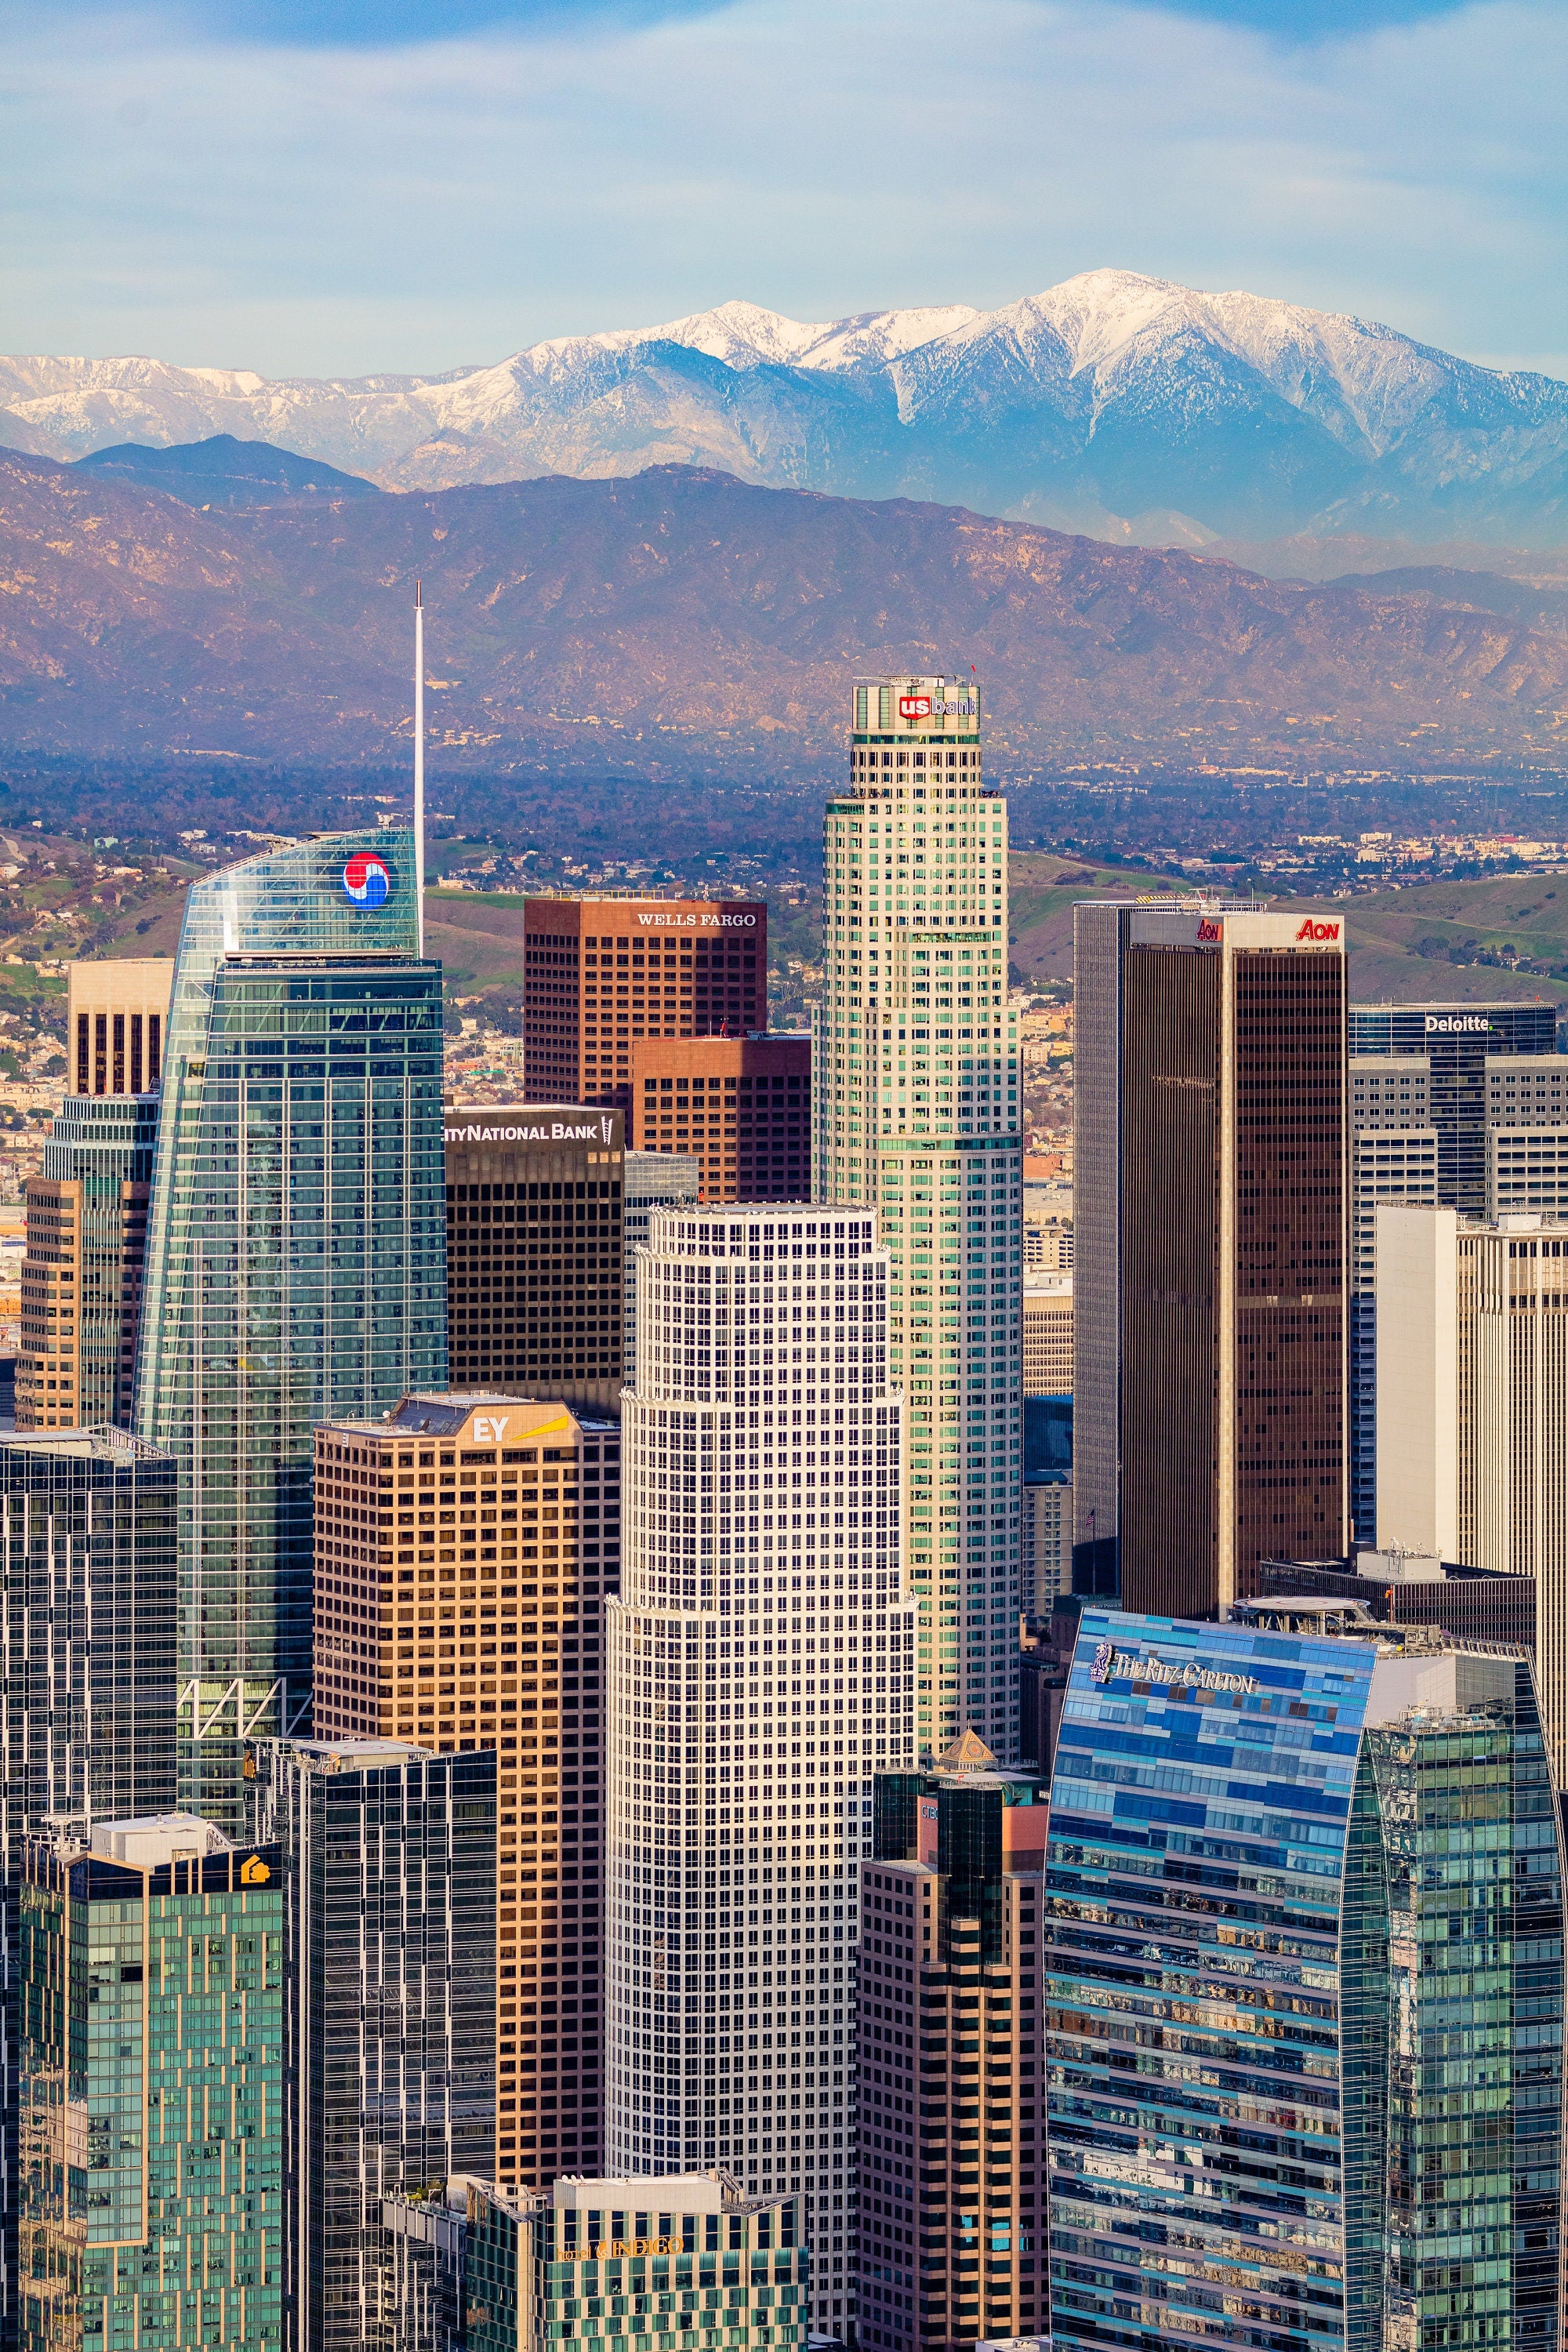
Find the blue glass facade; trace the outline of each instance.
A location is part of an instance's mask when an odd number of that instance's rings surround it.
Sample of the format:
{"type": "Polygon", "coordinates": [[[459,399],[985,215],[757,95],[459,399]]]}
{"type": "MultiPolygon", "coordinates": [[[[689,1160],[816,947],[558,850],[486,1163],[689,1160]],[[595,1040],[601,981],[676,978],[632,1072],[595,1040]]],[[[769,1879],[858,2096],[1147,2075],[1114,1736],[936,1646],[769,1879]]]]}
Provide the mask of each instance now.
{"type": "Polygon", "coordinates": [[[137,1432],[174,1454],[180,1465],[180,1798],[189,1811],[237,1828],[243,1739],[308,1725],[311,1639],[311,1427],[325,1419],[389,1411],[403,1394],[446,1385],[446,1288],[440,967],[417,959],[412,837],[400,831],[328,837],[248,860],[193,887],[181,936],[165,1047],[136,1396],[137,1432]]]}
{"type": "Polygon", "coordinates": [[[1555,2342],[1563,1971],[1560,1844],[1529,1675],[1521,1659],[1452,1654],[1412,1662],[1363,1643],[1085,1611],[1058,1736],[1044,1905],[1053,2338],[1059,2347],[1243,2344],[1304,2349],[1555,2342]]]}

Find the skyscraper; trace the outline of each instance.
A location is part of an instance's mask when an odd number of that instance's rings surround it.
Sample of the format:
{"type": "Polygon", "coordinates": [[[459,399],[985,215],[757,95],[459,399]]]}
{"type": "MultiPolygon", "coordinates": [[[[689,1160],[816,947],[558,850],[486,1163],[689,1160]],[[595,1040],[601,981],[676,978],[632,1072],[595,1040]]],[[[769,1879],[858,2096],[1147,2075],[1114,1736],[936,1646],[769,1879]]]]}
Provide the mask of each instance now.
{"type": "Polygon", "coordinates": [[[387,2193],[466,2173],[491,2175],[495,2143],[495,1935],[497,1752],[437,1756],[399,1742],[263,1742],[251,1751],[258,1833],[289,1855],[290,1956],[288,2063],[292,2196],[289,2268],[300,2352],[402,2352],[390,2311],[395,2252],[381,2210],[387,2193]]]}
{"type": "Polygon", "coordinates": [[[1492,1217],[1504,1210],[1568,1206],[1568,1189],[1559,1190],[1554,1164],[1568,1136],[1568,1059],[1555,1055],[1555,1009],[1548,1003],[1496,1003],[1352,1005],[1349,1015],[1352,1238],[1349,1375],[1351,1509],[1354,1533],[1365,1544],[1376,1540],[1376,1299],[1375,1209],[1380,1199],[1446,1205],[1492,1217]]]}
{"type": "Polygon", "coordinates": [[[624,1399],[628,1489],[622,1597],[609,1606],[608,2163],[626,2174],[720,2164],[763,2194],[798,2187],[816,2255],[813,2317],[842,2326],[852,2301],[853,2042],[857,1887],[870,1844],[871,1781],[879,1769],[910,1769],[915,1756],[914,1611],[902,1591],[900,1403],[886,1372],[888,1261],[867,1210],[761,1206],[657,1210],[639,1268],[637,1385],[624,1399]]]}
{"type": "Polygon", "coordinates": [[[65,1831],[86,1837],[103,1821],[168,1811],[175,1803],[176,1586],[176,1496],[174,1460],[117,1429],[83,1430],[0,1439],[0,1510],[4,1516],[4,1574],[0,1580],[4,1673],[0,1694],[4,1770],[0,1777],[0,1870],[16,1871],[26,1839],[65,1831]]]}
{"type": "Polygon", "coordinates": [[[1003,1770],[973,1735],[967,1735],[926,1771],[878,1778],[876,1860],[862,1874],[859,1994],[861,2342],[871,2347],[966,2347],[977,2340],[1043,2336],[1046,2309],[1044,2016],[1037,1989],[1047,1808],[1036,1774],[1003,1770]]]}
{"type": "Polygon", "coordinates": [[[1006,1000],[1006,803],[982,785],[979,688],[972,679],[859,680],[855,686],[848,781],[827,806],[825,836],[825,982],[813,1047],[815,1193],[873,1205],[889,1259],[889,1373],[909,1397],[909,1570],[921,1612],[921,1746],[943,1748],[971,1722],[1002,1758],[1016,1754],[1020,1426],[1021,1142],[1016,1019],[1006,1000]]]}
{"type": "Polygon", "coordinates": [[[1487,1570],[1530,1577],[1535,1588],[1535,1649],[1549,1754],[1557,1785],[1568,1788],[1568,1495],[1564,1495],[1563,1432],[1568,1412],[1568,1222],[1525,1213],[1492,1224],[1447,1210],[1384,1203],[1376,1211],[1383,1327],[1378,1362],[1378,1518],[1384,1543],[1487,1570]]]}
{"type": "Polygon", "coordinates": [[[317,1432],[317,1718],[323,1737],[396,1738],[444,1752],[492,1749],[499,1753],[498,1901],[493,1924],[500,1959],[494,2173],[506,2185],[537,2185],[561,2169],[593,2168],[602,2155],[601,1921],[603,1916],[604,1602],[618,1579],[621,1436],[617,1424],[574,1417],[562,1405],[465,1393],[407,1398],[386,1421],[331,1423],[317,1432]]]}
{"type": "Polygon", "coordinates": [[[636,1349],[637,1252],[647,1243],[655,1206],[697,1201],[701,1182],[701,1162],[686,1153],[628,1150],[625,1155],[623,1229],[624,1247],[623,1366],[624,1386],[636,1384],[636,1349]]]}
{"type": "Polygon", "coordinates": [[[615,1414],[622,1383],[624,1122],[618,1111],[588,1111],[568,1105],[450,1107],[446,1113],[448,1339],[452,1387],[492,1393],[563,1398],[578,1409],[615,1414]]]}
{"type": "Polygon", "coordinates": [[[526,1087],[540,1101],[583,1101],[629,1112],[632,1099],[629,1048],[637,1038],[740,1035],[767,1028],[767,915],[765,903],[737,900],[607,899],[530,898],[525,906],[524,1035],[526,1087]]]}
{"type": "Polygon", "coordinates": [[[47,1843],[28,1849],[19,1889],[18,2187],[23,2261],[16,2336],[25,2352],[86,2352],[115,2343],[244,2352],[282,2342],[287,2221],[284,2194],[284,1858],[277,1847],[234,1848],[211,1824],[178,1814],[98,1824],[89,1851],[47,1843]]]}
{"type": "Polygon", "coordinates": [[[174,966],[172,960],[109,957],[79,960],[68,967],[68,1061],[72,1091],[79,1097],[134,1096],[159,1091],[163,1052],[174,966]]]}
{"type": "Polygon", "coordinates": [[[1152,2348],[1246,2331],[1274,2347],[1557,2345],[1563,1958],[1561,1839],[1529,1668],[1518,1656],[1193,1623],[1085,1609],[1059,1733],[1051,1795],[1042,1951],[1054,2072],[1049,2095],[1051,2342],[1061,2348],[1103,2345],[1110,2334],[1152,2348]]]}
{"type": "Polygon", "coordinates": [[[671,1041],[647,1039],[632,1045],[628,1137],[642,1150],[689,1151],[700,1160],[702,1198],[714,1202],[805,1198],[809,1192],[811,1166],[811,1050],[809,1037],[750,1035],[671,1041]]]}
{"type": "Polygon", "coordinates": [[[1074,1447],[1075,1580],[1080,1592],[1119,1594],[1123,1607],[1210,1616],[1247,1590],[1264,1556],[1338,1557],[1346,1544],[1344,954],[1342,924],[1237,905],[1189,901],[1168,907],[1121,900],[1075,908],[1077,1013],[1074,1447]]]}
{"type": "Polygon", "coordinates": [[[1071,1274],[1026,1274],[1022,1293],[1023,1340],[1023,1386],[1025,1396],[1071,1395],[1073,1371],[1073,1286],[1071,1274]]]}
{"type": "Polygon", "coordinates": [[[131,1424],[148,1211],[173,961],[109,959],[72,962],[68,979],[68,1038],[72,1088],[52,1122],[40,1175],[26,1186],[28,1246],[23,1276],[23,1345],[16,1373],[16,1424],[21,1429],[131,1424]]]}
{"type": "Polygon", "coordinates": [[[311,1428],[337,1412],[388,1411],[410,1390],[445,1385],[446,1295],[440,971],[418,958],[412,840],[401,831],[323,838],[261,856],[195,884],[186,905],[164,1052],[163,1105],[151,1213],[136,1408],[137,1433],[176,1455],[182,1476],[180,1549],[182,1799],[189,1811],[237,1826],[244,1738],[301,1729],[310,1706],[311,1428]]]}

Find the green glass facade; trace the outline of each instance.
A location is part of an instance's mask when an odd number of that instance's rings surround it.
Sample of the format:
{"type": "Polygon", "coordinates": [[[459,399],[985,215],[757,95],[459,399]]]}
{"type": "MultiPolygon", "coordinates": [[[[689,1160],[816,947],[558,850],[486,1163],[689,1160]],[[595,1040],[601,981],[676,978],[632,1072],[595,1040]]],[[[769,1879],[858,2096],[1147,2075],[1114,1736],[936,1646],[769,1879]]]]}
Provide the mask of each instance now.
{"type": "Polygon", "coordinates": [[[182,933],[164,1054],[163,1107],[151,1209],[136,1406],[137,1432],[174,1454],[180,1466],[180,1801],[190,1811],[237,1830],[243,1739],[308,1728],[311,1654],[311,1427],[321,1420],[389,1411],[403,1394],[446,1385],[446,1274],[440,970],[417,958],[412,838],[393,830],[322,838],[247,861],[192,887],[182,933]]]}
{"type": "Polygon", "coordinates": [[[284,1948],[282,1859],[278,1850],[222,1851],[144,1870],[91,1853],[67,1858],[41,1846],[29,1853],[19,1892],[17,2341],[22,2352],[253,2352],[281,2344],[283,2328],[284,1948]]]}
{"type": "Polygon", "coordinates": [[[1563,1969],[1561,1841],[1530,1671],[1522,1654],[1319,1638],[1085,1610],[1070,1675],[1053,1777],[1043,1938],[1047,2025],[1052,2344],[1187,2347],[1195,2340],[1268,2345],[1272,2352],[1397,2352],[1559,2344],[1563,1969]]]}
{"type": "Polygon", "coordinates": [[[468,2352],[526,2352],[552,2344],[619,2343],[626,2352],[750,2352],[752,2347],[804,2348],[807,2334],[809,2255],[797,2238],[797,2201],[792,2197],[751,2199],[725,2174],[563,2181],[536,2199],[515,2200],[494,2190],[471,2186],[465,2261],[468,2352]]]}
{"type": "Polygon", "coordinates": [[[1524,1664],[1486,1660],[1490,1674],[1450,1709],[1426,1708],[1366,1732],[1352,1834],[1351,1895],[1362,1923],[1358,1982],[1347,1972],[1347,2021],[1364,2047],[1371,2175],[1359,2222],[1370,2270],[1367,2315],[1349,2340],[1371,2347],[1545,2347],[1557,2344],[1564,1953],[1555,1808],[1531,1676],[1524,1664]]]}
{"type": "Polygon", "coordinates": [[[16,1868],[26,1839],[68,1824],[83,1832],[96,1821],[168,1810],[175,1799],[175,1465],[172,1458],[116,1428],[0,1437],[0,1524],[3,1528],[0,1635],[5,1676],[0,1685],[0,1859],[8,1875],[16,1868]]]}

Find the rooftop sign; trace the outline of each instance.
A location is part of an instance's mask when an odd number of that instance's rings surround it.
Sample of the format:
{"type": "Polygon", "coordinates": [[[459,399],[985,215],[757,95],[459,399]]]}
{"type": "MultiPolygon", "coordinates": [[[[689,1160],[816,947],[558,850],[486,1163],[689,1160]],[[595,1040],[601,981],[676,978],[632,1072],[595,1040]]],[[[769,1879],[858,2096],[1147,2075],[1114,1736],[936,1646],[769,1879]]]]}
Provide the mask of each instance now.
{"type": "Polygon", "coordinates": [[[1142,1654],[1117,1650],[1110,1640],[1100,1642],[1089,1668],[1090,1680],[1100,1685],[1121,1679],[1247,1693],[1258,1691],[1261,1687],[1253,1677],[1219,1673],[1194,1663],[1170,1664],[1153,1654],[1142,1654]]]}

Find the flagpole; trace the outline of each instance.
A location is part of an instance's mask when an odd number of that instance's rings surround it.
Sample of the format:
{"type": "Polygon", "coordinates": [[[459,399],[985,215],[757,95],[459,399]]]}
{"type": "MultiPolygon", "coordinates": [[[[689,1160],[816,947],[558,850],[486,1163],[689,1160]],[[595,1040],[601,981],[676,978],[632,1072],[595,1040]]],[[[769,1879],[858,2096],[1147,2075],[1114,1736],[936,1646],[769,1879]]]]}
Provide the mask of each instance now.
{"type": "Polygon", "coordinates": [[[425,910],[426,868],[424,672],[422,589],[416,579],[415,615],[415,725],[414,816],[417,938],[417,953],[422,960],[425,953],[425,910]]]}

